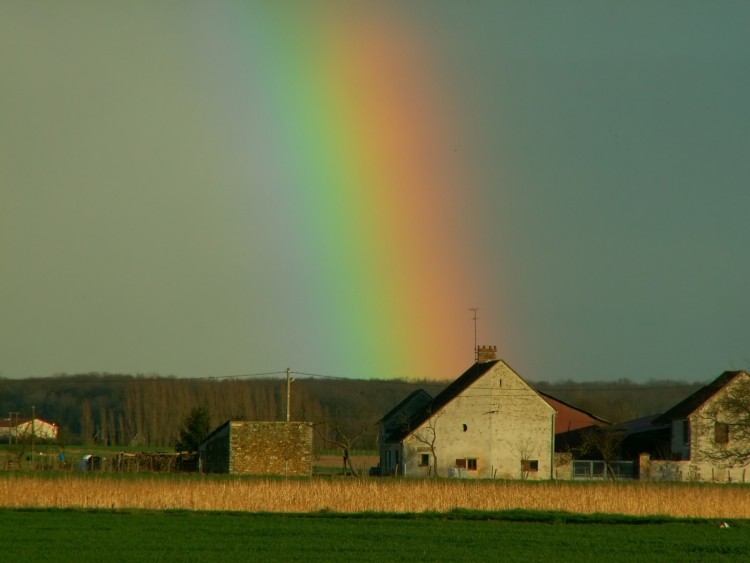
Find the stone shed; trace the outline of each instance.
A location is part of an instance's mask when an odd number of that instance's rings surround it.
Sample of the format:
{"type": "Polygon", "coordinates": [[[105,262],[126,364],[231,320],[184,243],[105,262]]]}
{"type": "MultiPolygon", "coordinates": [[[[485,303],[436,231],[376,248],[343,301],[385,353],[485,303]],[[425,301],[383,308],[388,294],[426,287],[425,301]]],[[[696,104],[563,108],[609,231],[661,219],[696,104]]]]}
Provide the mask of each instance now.
{"type": "Polygon", "coordinates": [[[200,456],[202,471],[208,473],[219,473],[265,475],[311,476],[312,472],[313,450],[313,433],[312,424],[305,422],[280,422],[238,421],[230,420],[213,431],[200,446],[200,456]]]}

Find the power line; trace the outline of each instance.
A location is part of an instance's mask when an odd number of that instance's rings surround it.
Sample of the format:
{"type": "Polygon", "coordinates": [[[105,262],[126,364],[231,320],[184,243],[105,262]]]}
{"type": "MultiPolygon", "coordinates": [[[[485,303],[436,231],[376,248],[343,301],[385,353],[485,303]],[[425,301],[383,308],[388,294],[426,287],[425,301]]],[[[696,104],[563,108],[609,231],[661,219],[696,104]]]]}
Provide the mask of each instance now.
{"type": "Polygon", "coordinates": [[[201,380],[206,379],[210,380],[217,379],[229,379],[242,378],[261,377],[265,377],[275,375],[284,375],[288,372],[284,371],[278,371],[276,372],[264,372],[244,374],[233,375],[223,376],[213,376],[190,378],[179,378],[182,380],[201,380]]]}

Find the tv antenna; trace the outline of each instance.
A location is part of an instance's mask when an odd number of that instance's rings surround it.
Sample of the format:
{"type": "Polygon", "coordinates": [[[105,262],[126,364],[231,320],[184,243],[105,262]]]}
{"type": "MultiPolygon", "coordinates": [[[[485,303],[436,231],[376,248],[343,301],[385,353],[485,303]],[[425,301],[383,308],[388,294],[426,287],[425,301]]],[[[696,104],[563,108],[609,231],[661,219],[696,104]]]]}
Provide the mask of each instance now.
{"type": "Polygon", "coordinates": [[[476,363],[478,359],[477,338],[477,319],[478,319],[477,315],[478,307],[473,307],[468,310],[473,311],[474,331],[474,362],[476,363]]]}

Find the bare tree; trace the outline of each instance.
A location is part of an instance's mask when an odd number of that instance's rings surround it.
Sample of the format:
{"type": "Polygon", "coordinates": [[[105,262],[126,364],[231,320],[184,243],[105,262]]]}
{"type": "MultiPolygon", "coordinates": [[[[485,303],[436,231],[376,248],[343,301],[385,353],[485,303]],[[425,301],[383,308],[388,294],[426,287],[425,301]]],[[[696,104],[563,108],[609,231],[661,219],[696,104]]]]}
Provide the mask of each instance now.
{"type": "Polygon", "coordinates": [[[434,470],[432,472],[433,477],[439,477],[438,464],[438,459],[436,446],[437,440],[437,424],[443,412],[439,411],[435,414],[432,414],[418,430],[412,433],[415,441],[428,447],[432,457],[434,470]]]}
{"type": "Polygon", "coordinates": [[[337,407],[334,412],[334,416],[331,419],[313,424],[313,427],[316,433],[323,442],[342,450],[343,456],[343,466],[344,472],[348,469],[354,477],[359,475],[352,462],[351,453],[358,442],[371,433],[367,421],[372,417],[364,416],[359,417],[359,423],[354,425],[350,424],[347,430],[344,425],[345,418],[351,422],[351,417],[344,417],[341,408],[337,407]]]}
{"type": "Polygon", "coordinates": [[[580,448],[581,453],[594,453],[600,455],[605,465],[605,473],[609,475],[612,480],[616,480],[617,476],[614,470],[614,462],[618,459],[620,452],[620,447],[626,436],[625,432],[620,429],[614,428],[610,426],[602,427],[595,426],[585,430],[580,448]]]}
{"type": "Polygon", "coordinates": [[[699,453],[709,461],[728,468],[747,465],[750,461],[750,378],[742,377],[737,379],[724,388],[724,393],[706,409],[696,421],[699,426],[695,433],[708,438],[700,445],[699,453]]]}
{"type": "Polygon", "coordinates": [[[515,443],[516,450],[520,456],[521,466],[521,477],[523,480],[527,479],[530,471],[532,470],[530,460],[530,455],[532,451],[534,451],[532,439],[528,437],[524,440],[520,439],[515,443]]]}

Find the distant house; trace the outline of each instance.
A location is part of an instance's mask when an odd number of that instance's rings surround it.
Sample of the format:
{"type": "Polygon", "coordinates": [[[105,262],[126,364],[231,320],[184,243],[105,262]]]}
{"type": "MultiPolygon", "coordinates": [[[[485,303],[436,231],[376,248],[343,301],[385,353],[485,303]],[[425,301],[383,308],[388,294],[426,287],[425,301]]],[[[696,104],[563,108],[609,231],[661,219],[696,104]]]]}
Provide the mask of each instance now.
{"type": "Polygon", "coordinates": [[[503,361],[495,359],[496,347],[479,347],[478,361],[433,399],[423,391],[413,393],[380,420],[381,451],[380,474],[422,477],[432,476],[471,478],[513,478],[546,479],[553,476],[555,409],[503,361]]]}
{"type": "Polygon", "coordinates": [[[0,420],[0,441],[7,443],[12,443],[31,440],[32,434],[35,439],[51,441],[57,439],[59,429],[57,425],[38,418],[33,419],[27,418],[13,418],[0,420]]]}
{"type": "Polygon", "coordinates": [[[223,473],[238,474],[308,476],[312,474],[313,451],[312,447],[313,433],[312,424],[304,422],[227,421],[212,432],[199,447],[201,470],[208,473],[223,473]]]}
{"type": "Polygon", "coordinates": [[[750,424],[745,411],[743,420],[732,414],[727,400],[733,398],[738,392],[745,393],[750,387],[750,375],[744,371],[726,371],[715,380],[697,391],[651,422],[653,429],[668,428],[666,435],[668,441],[661,449],[668,455],[661,455],[657,452],[649,452],[641,462],[642,478],[706,481],[750,481],[750,454],[744,460],[730,454],[734,451],[742,454],[750,450],[750,442],[746,425],[750,424]]]}

